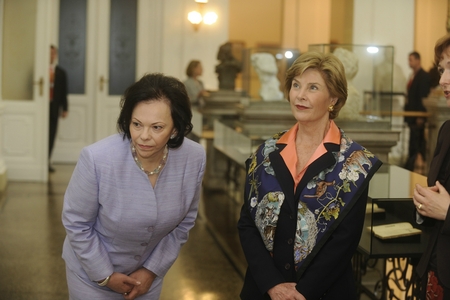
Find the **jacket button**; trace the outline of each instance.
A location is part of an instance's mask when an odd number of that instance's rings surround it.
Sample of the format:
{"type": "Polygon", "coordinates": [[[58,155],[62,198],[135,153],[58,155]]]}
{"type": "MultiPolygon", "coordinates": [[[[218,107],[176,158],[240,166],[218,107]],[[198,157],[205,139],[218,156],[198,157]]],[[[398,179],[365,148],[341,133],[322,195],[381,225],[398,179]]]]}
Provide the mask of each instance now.
{"type": "Polygon", "coordinates": [[[150,226],[150,227],[147,228],[148,233],[149,232],[153,232],[154,228],[150,226]]]}
{"type": "Polygon", "coordinates": [[[139,261],[141,258],[141,256],[137,255],[133,257],[135,258],[134,259],[137,261],[139,261]]]}
{"type": "Polygon", "coordinates": [[[290,246],[293,242],[293,239],[291,238],[290,239],[289,238],[287,242],[290,246]]]}
{"type": "Polygon", "coordinates": [[[143,242],[142,244],[141,242],[141,246],[148,246],[148,243],[147,242],[143,242]]]}
{"type": "Polygon", "coordinates": [[[290,264],[288,263],[286,264],[285,265],[285,269],[288,270],[290,269],[290,264]]]}

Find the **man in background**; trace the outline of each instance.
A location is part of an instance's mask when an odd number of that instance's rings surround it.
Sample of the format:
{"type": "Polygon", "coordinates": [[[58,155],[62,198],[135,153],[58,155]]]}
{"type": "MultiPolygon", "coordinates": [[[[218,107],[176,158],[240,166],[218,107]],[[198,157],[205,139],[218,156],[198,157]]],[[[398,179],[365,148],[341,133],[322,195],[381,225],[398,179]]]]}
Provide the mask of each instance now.
{"type": "Polygon", "coordinates": [[[50,161],[53,148],[57,132],[58,120],[60,116],[66,118],[68,114],[68,101],[67,97],[68,93],[67,80],[66,72],[61,68],[57,64],[57,48],[51,44],[50,49],[50,91],[49,102],[50,106],[49,115],[49,172],[54,172],[55,170],[51,166],[50,161]]]}
{"type": "MultiPolygon", "coordinates": [[[[409,65],[412,70],[412,73],[407,84],[407,101],[405,105],[405,111],[422,112],[426,112],[426,109],[422,102],[423,98],[427,97],[430,91],[431,85],[431,80],[429,75],[421,66],[421,61],[420,54],[414,51],[409,54],[409,65]]],[[[417,117],[405,117],[405,121],[408,125],[410,130],[409,147],[408,157],[405,168],[412,171],[417,163],[424,165],[426,157],[425,123],[427,118],[419,116],[417,117]]]]}

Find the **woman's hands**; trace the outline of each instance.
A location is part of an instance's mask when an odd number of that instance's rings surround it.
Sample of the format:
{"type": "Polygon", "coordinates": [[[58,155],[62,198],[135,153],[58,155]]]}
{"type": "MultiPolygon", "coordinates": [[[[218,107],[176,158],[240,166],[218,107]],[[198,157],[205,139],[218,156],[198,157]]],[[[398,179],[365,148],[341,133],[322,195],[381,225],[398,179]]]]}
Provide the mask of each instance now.
{"type": "Polygon", "coordinates": [[[141,282],[137,280],[136,279],[121,273],[115,272],[111,275],[109,282],[106,286],[112,290],[118,293],[122,294],[126,293],[130,291],[135,287],[141,285],[141,282]]]}
{"type": "Polygon", "coordinates": [[[145,268],[140,268],[134,272],[129,275],[130,278],[135,280],[135,282],[139,282],[139,284],[137,285],[132,286],[132,289],[128,290],[126,296],[124,293],[124,299],[128,300],[132,300],[143,294],[147,293],[151,286],[154,280],[157,276],[152,272],[145,268]]]}
{"type": "Polygon", "coordinates": [[[156,274],[144,268],[140,268],[134,272],[129,275],[126,275],[121,273],[115,272],[112,274],[108,283],[106,286],[112,290],[123,295],[124,299],[128,300],[132,300],[143,294],[147,293],[156,277],[156,274]]]}
{"type": "Polygon", "coordinates": [[[450,204],[450,196],[446,189],[437,181],[435,186],[427,188],[428,187],[423,187],[418,184],[417,183],[415,189],[414,188],[413,200],[418,212],[423,216],[429,217],[438,220],[445,220],[450,204]]]}
{"type": "Polygon", "coordinates": [[[269,295],[272,300],[306,300],[306,298],[296,290],[296,283],[292,282],[287,282],[289,283],[285,283],[279,284],[270,289],[268,292],[269,295]]]}

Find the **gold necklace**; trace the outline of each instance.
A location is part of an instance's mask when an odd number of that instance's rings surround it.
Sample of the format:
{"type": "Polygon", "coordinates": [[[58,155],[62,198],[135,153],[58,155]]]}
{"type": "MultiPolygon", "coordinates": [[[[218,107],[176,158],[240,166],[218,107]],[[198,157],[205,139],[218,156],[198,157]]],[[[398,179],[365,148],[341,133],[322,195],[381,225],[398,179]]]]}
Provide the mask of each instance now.
{"type": "Polygon", "coordinates": [[[161,160],[159,165],[152,171],[146,171],[143,167],[137,156],[135,146],[131,143],[130,142],[132,154],[135,161],[138,167],[145,173],[149,176],[151,175],[158,174],[166,163],[168,152],[168,148],[167,143],[164,150],[164,154],[162,159],[161,160]]]}

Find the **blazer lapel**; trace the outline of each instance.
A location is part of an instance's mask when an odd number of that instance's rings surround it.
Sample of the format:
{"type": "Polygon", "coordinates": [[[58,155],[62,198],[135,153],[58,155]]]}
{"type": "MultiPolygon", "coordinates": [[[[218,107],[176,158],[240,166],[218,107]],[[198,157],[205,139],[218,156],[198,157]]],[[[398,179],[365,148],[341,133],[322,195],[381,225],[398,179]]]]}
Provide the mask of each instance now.
{"type": "Polygon", "coordinates": [[[286,197],[285,198],[285,202],[287,202],[290,210],[295,212],[295,204],[293,200],[294,198],[294,181],[289,170],[284,161],[280,153],[286,146],[283,144],[277,144],[277,149],[269,154],[269,158],[277,180],[286,197]]]}
{"type": "Polygon", "coordinates": [[[294,194],[294,180],[280,153],[284,149],[285,145],[279,143],[276,150],[269,154],[270,161],[276,177],[282,189],[286,196],[285,199],[291,211],[296,211],[297,203],[301,192],[309,181],[322,170],[323,170],[335,164],[337,162],[332,152],[338,152],[340,148],[340,145],[329,143],[324,144],[327,151],[310,165],[307,169],[294,194]]]}

